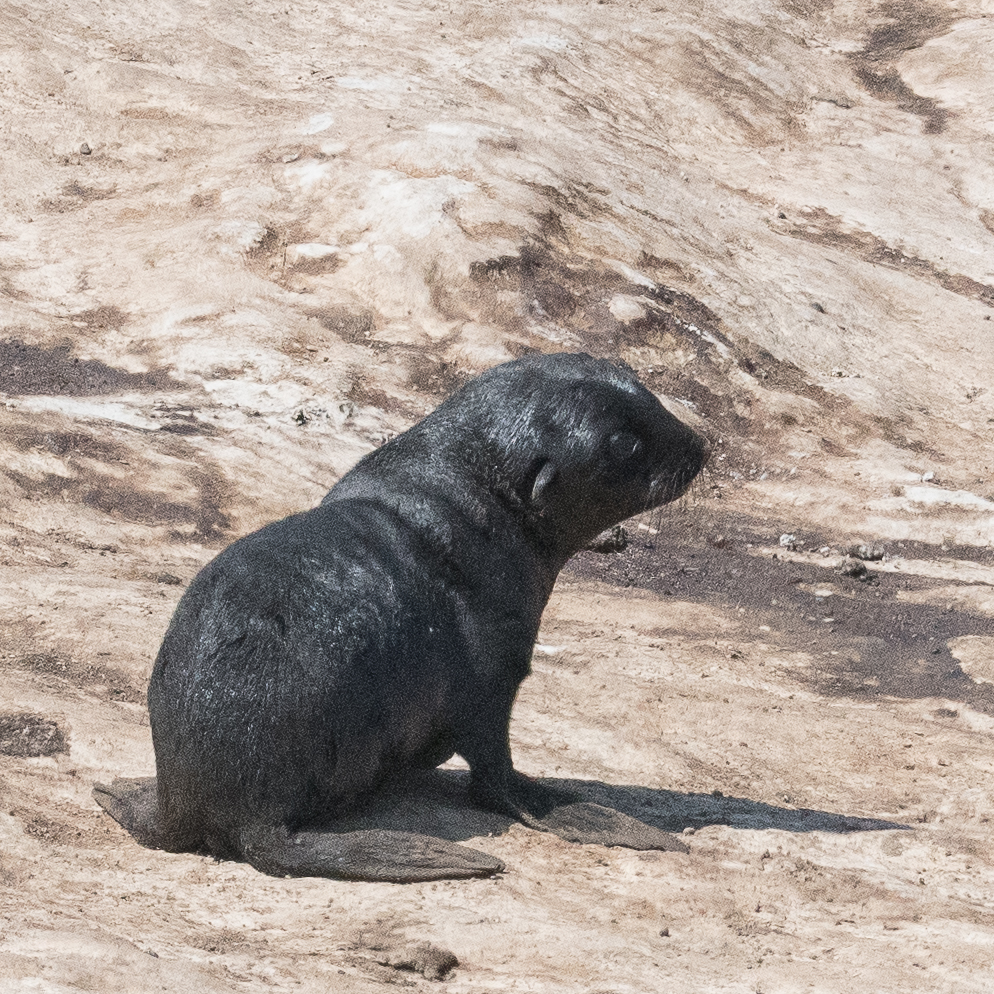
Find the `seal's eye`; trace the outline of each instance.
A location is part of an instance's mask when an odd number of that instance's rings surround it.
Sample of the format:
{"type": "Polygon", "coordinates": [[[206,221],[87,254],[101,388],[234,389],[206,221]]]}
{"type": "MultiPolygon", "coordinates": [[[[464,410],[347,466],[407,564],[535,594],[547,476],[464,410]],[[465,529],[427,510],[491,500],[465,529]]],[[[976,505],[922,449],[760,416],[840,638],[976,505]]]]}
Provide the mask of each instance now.
{"type": "Polygon", "coordinates": [[[611,459],[618,463],[624,463],[638,457],[641,453],[643,448],[641,440],[631,432],[620,432],[611,436],[609,440],[609,451],[611,459]]]}

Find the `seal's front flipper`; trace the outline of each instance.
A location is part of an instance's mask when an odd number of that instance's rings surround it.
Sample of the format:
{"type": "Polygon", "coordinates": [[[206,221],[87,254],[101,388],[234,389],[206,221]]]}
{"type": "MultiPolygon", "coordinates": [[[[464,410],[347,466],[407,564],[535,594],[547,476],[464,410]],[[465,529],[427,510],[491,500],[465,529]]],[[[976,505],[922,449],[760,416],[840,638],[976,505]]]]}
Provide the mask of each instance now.
{"type": "Polygon", "coordinates": [[[142,845],[155,848],[163,848],[158,817],[158,803],[155,777],[132,779],[116,779],[110,785],[94,784],[93,797],[101,807],[142,845]]]}
{"type": "Polygon", "coordinates": [[[505,869],[501,861],[484,853],[434,837],[405,832],[374,829],[338,833],[307,831],[291,833],[284,829],[256,828],[243,830],[241,834],[241,848],[244,859],[261,872],[276,876],[316,876],[347,880],[395,882],[400,883],[490,876],[505,869]]]}
{"type": "Polygon", "coordinates": [[[651,850],[689,852],[688,848],[678,837],[611,808],[589,802],[577,802],[558,805],[542,817],[530,817],[521,820],[528,826],[555,834],[570,842],[608,846],[620,846],[638,850],[651,850]]]}

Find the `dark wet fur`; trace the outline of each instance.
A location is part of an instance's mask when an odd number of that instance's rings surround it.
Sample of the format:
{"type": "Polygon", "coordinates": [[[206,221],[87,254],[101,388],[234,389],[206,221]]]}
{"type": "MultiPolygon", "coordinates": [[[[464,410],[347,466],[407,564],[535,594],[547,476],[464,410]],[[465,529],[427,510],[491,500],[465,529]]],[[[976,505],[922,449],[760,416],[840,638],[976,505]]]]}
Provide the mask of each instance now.
{"type": "Polygon", "coordinates": [[[705,460],[706,445],[698,435],[667,412],[629,371],[583,355],[533,356],[492,369],[461,389],[424,420],[359,462],[314,509],[267,526],[229,546],[197,576],[178,605],[155,664],[148,695],[157,772],[157,805],[127,815],[129,788],[103,788],[97,799],[145,844],[247,859],[265,872],[385,879],[425,879],[422,863],[454,861],[451,875],[476,875],[501,868],[495,859],[465,868],[441,840],[411,835],[407,849],[396,838],[366,840],[305,830],[351,810],[392,771],[434,767],[458,752],[471,766],[471,798],[480,806],[561,834],[570,802],[513,771],[507,727],[518,686],[527,674],[542,612],[564,562],[606,527],[683,494],[705,460]],[[409,856],[416,868],[391,866],[409,856]]]}

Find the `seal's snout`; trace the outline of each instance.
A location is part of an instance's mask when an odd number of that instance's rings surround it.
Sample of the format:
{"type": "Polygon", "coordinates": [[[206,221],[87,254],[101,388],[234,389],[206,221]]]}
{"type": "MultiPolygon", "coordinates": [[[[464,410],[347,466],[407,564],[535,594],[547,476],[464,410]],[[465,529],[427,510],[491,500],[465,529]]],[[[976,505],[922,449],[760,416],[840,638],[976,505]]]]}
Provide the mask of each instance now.
{"type": "Polygon", "coordinates": [[[669,458],[664,461],[651,484],[653,504],[657,506],[675,500],[685,493],[692,482],[706,464],[711,456],[711,446],[706,438],[678,420],[679,428],[671,446],[669,458]]]}
{"type": "Polygon", "coordinates": [[[691,459],[692,469],[690,480],[688,480],[688,485],[710,461],[713,454],[711,440],[698,432],[694,432],[694,439],[691,447],[692,451],[691,459]]]}

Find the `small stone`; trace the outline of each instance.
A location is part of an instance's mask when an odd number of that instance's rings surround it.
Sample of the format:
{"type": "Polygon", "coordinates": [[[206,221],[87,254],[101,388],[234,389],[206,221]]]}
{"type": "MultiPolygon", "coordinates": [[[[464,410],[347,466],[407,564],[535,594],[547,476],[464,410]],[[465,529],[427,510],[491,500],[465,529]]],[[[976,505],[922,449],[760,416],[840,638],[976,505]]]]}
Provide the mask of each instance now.
{"type": "Polygon", "coordinates": [[[846,550],[847,555],[854,558],[865,561],[878,561],[883,559],[885,555],[885,550],[882,546],[868,543],[850,545],[846,550]]]}
{"type": "Polygon", "coordinates": [[[90,155],[92,150],[88,144],[85,142],[81,144],[79,151],[83,155],[90,155]]]}
{"type": "Polygon", "coordinates": [[[620,552],[627,548],[629,541],[628,531],[621,525],[615,525],[596,536],[585,548],[590,551],[605,554],[611,554],[620,552]]]}
{"type": "Polygon", "coordinates": [[[422,974],[427,980],[441,980],[459,963],[458,958],[450,951],[426,942],[406,947],[396,947],[384,950],[376,959],[382,964],[401,970],[408,970],[422,974]]]}
{"type": "Polygon", "coordinates": [[[842,576],[857,578],[866,577],[868,570],[864,563],[859,560],[847,556],[836,565],[835,572],[842,576]]]}
{"type": "Polygon", "coordinates": [[[668,927],[659,930],[659,937],[670,937],[670,931],[668,927]]]}
{"type": "Polygon", "coordinates": [[[796,535],[789,533],[780,535],[779,542],[780,547],[790,550],[794,549],[796,544],[796,535]]]}

